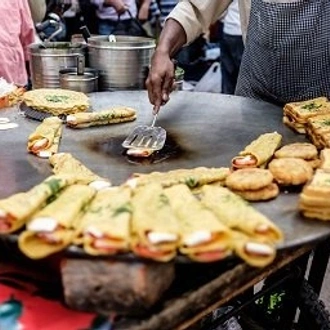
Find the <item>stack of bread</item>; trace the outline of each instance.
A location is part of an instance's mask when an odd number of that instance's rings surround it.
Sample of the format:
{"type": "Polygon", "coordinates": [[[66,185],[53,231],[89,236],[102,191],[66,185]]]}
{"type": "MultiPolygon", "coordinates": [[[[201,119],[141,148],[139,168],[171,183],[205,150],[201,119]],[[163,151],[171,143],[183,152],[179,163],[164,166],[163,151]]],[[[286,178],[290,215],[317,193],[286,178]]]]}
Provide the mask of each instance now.
{"type": "Polygon", "coordinates": [[[321,115],[308,119],[306,127],[306,132],[308,137],[313,143],[316,147],[320,149],[325,148],[329,148],[330,146],[330,113],[322,115],[321,115]]]}
{"type": "Polygon", "coordinates": [[[330,207],[329,203],[330,197],[330,149],[325,149],[321,151],[321,165],[319,169],[317,169],[311,181],[306,185],[304,187],[299,199],[299,209],[305,217],[318,219],[326,221],[330,221],[330,207]]]}
{"type": "Polygon", "coordinates": [[[233,192],[239,195],[245,199],[250,201],[254,201],[267,200],[277,197],[279,193],[279,189],[276,183],[273,182],[274,177],[270,171],[266,169],[254,168],[246,168],[237,170],[228,175],[226,179],[226,186],[233,192]]]}
{"type": "Polygon", "coordinates": [[[301,134],[306,134],[306,129],[307,123],[309,119],[319,115],[330,114],[330,103],[326,97],[317,98],[305,101],[288,103],[284,106],[283,111],[283,123],[285,124],[297,132],[301,134]]]}

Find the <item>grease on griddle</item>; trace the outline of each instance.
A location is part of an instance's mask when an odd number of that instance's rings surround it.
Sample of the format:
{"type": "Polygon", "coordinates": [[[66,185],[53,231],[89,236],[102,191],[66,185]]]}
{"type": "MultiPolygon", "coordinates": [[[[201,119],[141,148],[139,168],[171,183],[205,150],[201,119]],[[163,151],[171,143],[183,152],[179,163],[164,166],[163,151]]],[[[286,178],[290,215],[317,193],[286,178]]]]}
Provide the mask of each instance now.
{"type": "Polygon", "coordinates": [[[164,147],[160,150],[153,153],[150,157],[146,158],[135,157],[126,155],[126,149],[122,147],[122,143],[126,137],[122,136],[113,137],[106,140],[99,141],[93,142],[90,146],[93,150],[104,153],[112,157],[123,158],[127,160],[130,163],[141,165],[148,165],[158,163],[167,160],[177,159],[184,156],[187,152],[178,144],[172,135],[167,134],[166,141],[164,147]]]}

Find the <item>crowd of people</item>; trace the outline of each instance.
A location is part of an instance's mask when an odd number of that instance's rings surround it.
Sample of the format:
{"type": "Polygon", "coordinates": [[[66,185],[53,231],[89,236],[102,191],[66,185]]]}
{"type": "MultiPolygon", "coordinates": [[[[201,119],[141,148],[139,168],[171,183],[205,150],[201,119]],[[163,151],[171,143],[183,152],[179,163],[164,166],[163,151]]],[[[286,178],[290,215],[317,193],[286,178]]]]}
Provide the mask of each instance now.
{"type": "MultiPolygon", "coordinates": [[[[29,65],[28,45],[53,36],[52,41],[70,41],[76,35],[81,33],[81,26],[87,26],[91,34],[99,35],[120,34],[139,36],[147,36],[158,38],[168,16],[177,4],[179,0],[13,0],[3,0],[0,4],[0,12],[2,19],[0,23],[1,58],[0,75],[10,82],[20,86],[25,86],[28,80],[29,72],[29,65]],[[55,18],[59,18],[58,26],[46,26],[42,29],[42,23],[55,18]],[[62,31],[54,36],[54,30],[60,26],[62,31]]],[[[222,78],[222,91],[230,94],[234,93],[237,76],[243,48],[238,10],[238,0],[234,0],[233,5],[229,7],[227,13],[218,18],[216,37],[221,46],[222,78]]],[[[197,60],[203,57],[206,40],[205,34],[201,34],[196,40],[176,54],[177,60],[187,67],[192,67],[192,71],[200,71],[193,65],[197,60]]]]}

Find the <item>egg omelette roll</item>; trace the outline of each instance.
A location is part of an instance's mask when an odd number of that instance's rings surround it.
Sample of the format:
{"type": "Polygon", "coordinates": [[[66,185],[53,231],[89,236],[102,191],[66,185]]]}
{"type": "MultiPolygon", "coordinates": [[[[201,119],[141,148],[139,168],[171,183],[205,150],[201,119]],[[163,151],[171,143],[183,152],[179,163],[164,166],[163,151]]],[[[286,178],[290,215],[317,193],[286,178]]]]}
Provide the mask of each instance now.
{"type": "Polygon", "coordinates": [[[132,211],[133,209],[132,220],[131,249],[139,256],[165,262],[171,260],[176,256],[176,252],[180,239],[179,235],[178,220],[169,204],[168,198],[164,195],[164,191],[162,187],[159,183],[153,183],[138,188],[134,193],[132,200],[132,211]]]}
{"type": "Polygon", "coordinates": [[[52,155],[49,159],[51,166],[53,166],[53,172],[56,174],[66,175],[71,176],[75,179],[76,183],[83,184],[91,184],[96,190],[111,186],[111,182],[107,179],[101,177],[93,172],[82,163],[78,160],[71,155],[73,154],[67,153],[60,153],[52,155]]]}
{"type": "Polygon", "coordinates": [[[245,149],[239,153],[239,156],[233,158],[232,163],[233,168],[258,167],[265,167],[275,152],[281,145],[282,137],[278,132],[274,132],[272,133],[266,133],[261,135],[255,140],[245,147],[245,149]]]}
{"type": "Polygon", "coordinates": [[[222,187],[217,187],[205,185],[201,190],[201,201],[203,205],[214,212],[220,222],[232,229],[240,231],[250,236],[262,239],[268,242],[272,242],[276,243],[283,240],[283,233],[275,224],[249,204],[242,198],[229,190],[229,189],[222,187]]]}
{"type": "Polygon", "coordinates": [[[276,249],[274,245],[268,242],[266,242],[258,238],[248,236],[238,231],[233,231],[233,245],[236,256],[237,255],[248,264],[254,267],[264,267],[271,263],[275,259],[276,255],[276,249]]]}
{"type": "Polygon", "coordinates": [[[67,116],[67,126],[74,128],[84,128],[88,127],[106,125],[132,121],[136,119],[136,112],[133,108],[125,107],[116,107],[98,112],[92,112],[86,113],[88,112],[72,114],[67,116]]]}
{"type": "Polygon", "coordinates": [[[58,152],[59,145],[62,134],[62,121],[57,117],[50,117],[43,120],[42,122],[28,138],[27,150],[31,153],[43,158],[49,158],[53,154],[58,152]]]}
{"type": "Polygon", "coordinates": [[[222,259],[228,256],[232,253],[232,234],[229,228],[217,220],[216,216],[196,199],[192,193],[186,185],[182,184],[170,187],[164,190],[170,204],[179,220],[179,227],[181,240],[179,249],[181,253],[190,257],[191,259],[202,262],[208,262],[222,259]]]}
{"type": "Polygon", "coordinates": [[[130,232],[131,206],[130,202],[131,198],[131,190],[127,187],[113,187],[108,189],[104,189],[98,192],[92,201],[87,207],[83,216],[76,224],[77,238],[75,242],[83,244],[84,251],[91,255],[96,255],[115,254],[121,252],[125,252],[129,250],[130,236],[130,232]]]}
{"type": "Polygon", "coordinates": [[[48,178],[28,191],[15,194],[7,198],[0,200],[0,233],[11,233],[21,228],[30,217],[47,203],[47,200],[53,197],[63,188],[73,183],[69,177],[53,175],[48,178]]]}
{"type": "Polygon", "coordinates": [[[21,251],[27,256],[32,259],[38,259],[46,257],[65,248],[70,244],[74,237],[73,224],[76,218],[80,215],[84,208],[91,200],[94,197],[96,190],[88,186],[82,185],[73,185],[66,188],[56,199],[34,215],[29,221],[24,232],[19,235],[18,244],[21,251]]]}
{"type": "Polygon", "coordinates": [[[230,172],[229,168],[215,168],[197,167],[199,168],[187,169],[179,169],[166,172],[154,172],[147,174],[137,173],[133,174],[133,177],[127,180],[126,184],[127,184],[133,187],[140,186],[156,182],[160,184],[165,188],[173,185],[182,183],[186,184],[190,188],[196,188],[205,184],[215,182],[224,182],[224,181],[230,172]]]}

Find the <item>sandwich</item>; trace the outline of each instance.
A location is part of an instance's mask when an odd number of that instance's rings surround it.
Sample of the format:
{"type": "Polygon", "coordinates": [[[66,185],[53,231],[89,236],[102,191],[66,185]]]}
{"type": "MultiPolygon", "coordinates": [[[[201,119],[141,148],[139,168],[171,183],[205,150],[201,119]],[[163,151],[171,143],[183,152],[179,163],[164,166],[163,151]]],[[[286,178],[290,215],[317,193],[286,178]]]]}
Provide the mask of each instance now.
{"type": "Polygon", "coordinates": [[[130,246],[130,223],[132,212],[131,201],[131,190],[127,187],[113,187],[99,191],[87,207],[83,216],[75,223],[76,233],[75,243],[82,244],[86,253],[92,255],[111,255],[128,251],[130,246]]]}
{"type": "Polygon", "coordinates": [[[239,169],[251,167],[258,167],[265,168],[277,149],[281,146],[282,136],[276,132],[272,133],[267,133],[260,135],[257,139],[252,141],[249,145],[246,146],[244,150],[240,152],[238,156],[234,157],[232,160],[232,169],[239,169]]]}
{"type": "Polygon", "coordinates": [[[94,196],[96,191],[92,188],[84,185],[73,185],[66,188],[55,200],[48,204],[42,209],[33,215],[29,220],[26,226],[26,230],[19,235],[18,244],[21,251],[27,256],[32,259],[40,259],[62,250],[70,244],[74,238],[74,232],[73,227],[77,217],[81,216],[84,208],[91,200],[94,196]]]}
{"type": "Polygon", "coordinates": [[[88,127],[105,125],[114,124],[132,121],[136,119],[136,112],[134,109],[127,107],[115,107],[110,109],[97,112],[87,112],[71,114],[67,116],[66,123],[68,127],[75,128],[84,128],[88,127]]]}
{"type": "Polygon", "coordinates": [[[152,183],[157,183],[161,184],[164,188],[172,186],[178,184],[185,184],[191,189],[197,188],[205,184],[214,183],[224,184],[225,179],[230,172],[229,168],[214,168],[198,167],[191,169],[179,169],[166,172],[153,172],[146,174],[138,173],[134,173],[132,177],[125,182],[125,184],[129,185],[133,188],[145,185],[152,183]]]}
{"type": "Polygon", "coordinates": [[[52,155],[58,152],[60,140],[62,135],[62,121],[57,117],[50,117],[43,120],[43,121],[28,138],[27,150],[32,153],[42,158],[48,158],[52,155]]]}
{"type": "Polygon", "coordinates": [[[32,215],[45,206],[50,199],[55,197],[62,189],[73,183],[71,178],[63,176],[51,176],[28,191],[15,194],[7,198],[0,200],[0,233],[10,233],[16,231],[21,228],[32,215]]]}
{"type": "Polygon", "coordinates": [[[111,183],[108,179],[101,177],[93,172],[78,160],[69,153],[59,153],[54,155],[49,158],[50,163],[53,167],[53,173],[72,177],[76,183],[90,185],[94,188],[98,190],[112,186],[111,183]]]}
{"type": "Polygon", "coordinates": [[[172,260],[176,255],[177,249],[179,245],[180,237],[179,223],[176,214],[170,205],[168,197],[166,196],[162,187],[159,183],[151,183],[151,184],[140,187],[135,190],[132,200],[132,221],[131,248],[136,255],[142,257],[164,262],[172,260]]]}
{"type": "Polygon", "coordinates": [[[224,259],[232,254],[232,232],[228,227],[219,221],[215,215],[196,198],[185,184],[179,184],[163,190],[178,220],[181,239],[179,249],[181,253],[187,256],[191,259],[200,262],[210,262],[224,259]]]}
{"type": "Polygon", "coordinates": [[[237,231],[233,231],[233,243],[235,254],[237,255],[248,264],[255,267],[264,267],[271,263],[275,259],[276,255],[276,247],[272,244],[266,241],[249,236],[241,232],[237,231]]]}
{"type": "Polygon", "coordinates": [[[326,97],[319,97],[314,99],[298,102],[287,103],[283,109],[283,123],[285,124],[297,132],[301,134],[306,134],[306,126],[308,119],[309,119],[318,115],[326,114],[330,113],[330,103],[326,97]]]}
{"type": "Polygon", "coordinates": [[[254,238],[263,240],[264,242],[275,243],[281,242],[283,239],[283,233],[276,225],[265,216],[249,204],[242,198],[228,189],[223,187],[214,187],[206,185],[202,188],[201,203],[216,215],[218,220],[226,226],[232,229],[243,233],[254,238]]]}
{"type": "Polygon", "coordinates": [[[318,149],[326,148],[330,147],[330,111],[329,109],[329,114],[323,115],[319,115],[308,119],[306,126],[306,130],[307,136],[318,149]]]}

